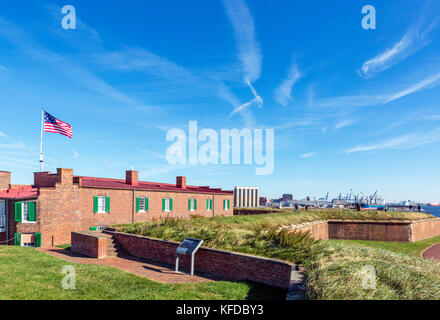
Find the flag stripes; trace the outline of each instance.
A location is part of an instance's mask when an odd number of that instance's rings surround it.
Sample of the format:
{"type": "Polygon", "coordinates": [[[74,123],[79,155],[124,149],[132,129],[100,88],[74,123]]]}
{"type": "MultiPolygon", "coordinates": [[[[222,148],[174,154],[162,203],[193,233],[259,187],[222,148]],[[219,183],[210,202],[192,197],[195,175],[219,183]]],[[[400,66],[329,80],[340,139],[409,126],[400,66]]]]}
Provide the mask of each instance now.
{"type": "Polygon", "coordinates": [[[44,111],[44,130],[45,132],[58,133],[67,137],[71,138],[73,137],[73,133],[72,128],[69,124],[58,119],[54,117],[48,113],[44,111]]]}

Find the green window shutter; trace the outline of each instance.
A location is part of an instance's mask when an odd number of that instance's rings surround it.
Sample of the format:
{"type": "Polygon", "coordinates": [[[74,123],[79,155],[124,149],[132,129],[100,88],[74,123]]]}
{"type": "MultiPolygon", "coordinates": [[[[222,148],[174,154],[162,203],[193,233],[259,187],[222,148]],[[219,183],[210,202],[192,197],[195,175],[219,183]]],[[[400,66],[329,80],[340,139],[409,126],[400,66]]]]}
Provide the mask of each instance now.
{"type": "Polygon", "coordinates": [[[230,200],[227,200],[227,209],[230,209],[230,200]]]}
{"type": "Polygon", "coordinates": [[[15,205],[15,221],[17,222],[21,222],[22,220],[22,203],[20,202],[16,202],[15,205]]]}
{"type": "Polygon", "coordinates": [[[194,199],[194,209],[197,210],[197,199],[194,199]]]}
{"type": "Polygon", "coordinates": [[[145,211],[147,211],[148,213],[149,207],[149,198],[145,198],[145,211]]]}
{"type": "Polygon", "coordinates": [[[188,211],[192,210],[191,209],[191,199],[188,199],[188,211]]]}
{"type": "Polygon", "coordinates": [[[94,196],[93,207],[94,213],[97,213],[98,211],[98,196],[94,196]]]}
{"type": "Polygon", "coordinates": [[[165,198],[163,198],[162,201],[162,210],[164,213],[165,209],[165,198]]]}
{"type": "Polygon", "coordinates": [[[136,212],[139,212],[140,210],[140,199],[138,196],[136,199],[136,212]]]}
{"type": "Polygon", "coordinates": [[[20,246],[21,244],[21,234],[19,233],[15,233],[14,238],[14,245],[16,245],[20,246]]]}
{"type": "Polygon", "coordinates": [[[110,198],[108,195],[106,198],[106,204],[105,202],[106,208],[106,212],[109,213],[110,211],[110,198]]]}
{"type": "Polygon", "coordinates": [[[31,221],[36,221],[36,203],[34,202],[29,202],[28,205],[28,220],[31,221]]]}
{"type": "Polygon", "coordinates": [[[35,238],[35,247],[41,247],[41,233],[36,233],[34,234],[35,238]]]}
{"type": "Polygon", "coordinates": [[[211,200],[207,199],[206,204],[206,209],[209,210],[210,208],[210,201],[211,200]]]}
{"type": "Polygon", "coordinates": [[[97,227],[90,227],[89,230],[92,231],[96,231],[97,229],[97,227]]]}
{"type": "Polygon", "coordinates": [[[173,209],[173,200],[174,199],[170,198],[170,210],[172,213],[173,209]]]}

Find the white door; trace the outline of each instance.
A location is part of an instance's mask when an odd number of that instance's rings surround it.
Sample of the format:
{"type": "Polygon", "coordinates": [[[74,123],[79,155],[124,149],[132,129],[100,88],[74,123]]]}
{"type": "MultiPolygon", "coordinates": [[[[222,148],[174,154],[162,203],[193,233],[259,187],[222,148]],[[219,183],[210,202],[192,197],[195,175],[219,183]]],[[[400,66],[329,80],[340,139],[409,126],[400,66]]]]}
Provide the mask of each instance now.
{"type": "Polygon", "coordinates": [[[4,200],[0,200],[0,232],[5,232],[6,220],[6,215],[5,217],[6,211],[5,202],[4,200]]]}

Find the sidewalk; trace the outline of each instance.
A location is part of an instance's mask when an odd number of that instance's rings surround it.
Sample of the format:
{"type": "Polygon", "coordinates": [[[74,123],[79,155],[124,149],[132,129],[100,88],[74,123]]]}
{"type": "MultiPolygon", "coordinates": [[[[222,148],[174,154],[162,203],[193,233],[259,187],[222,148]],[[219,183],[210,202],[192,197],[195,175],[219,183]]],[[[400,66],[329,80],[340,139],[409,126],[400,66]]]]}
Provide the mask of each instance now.
{"type": "Polygon", "coordinates": [[[430,259],[434,259],[438,261],[440,261],[440,243],[433,245],[425,250],[422,254],[423,258],[430,259]]]}
{"type": "Polygon", "coordinates": [[[37,248],[37,250],[63,260],[74,263],[90,264],[111,266],[157,282],[166,283],[193,283],[209,281],[215,281],[215,279],[213,278],[201,275],[196,275],[192,277],[186,274],[173,272],[173,266],[153,262],[127,255],[120,255],[116,257],[109,257],[101,259],[91,258],[60,248],[37,248]]]}

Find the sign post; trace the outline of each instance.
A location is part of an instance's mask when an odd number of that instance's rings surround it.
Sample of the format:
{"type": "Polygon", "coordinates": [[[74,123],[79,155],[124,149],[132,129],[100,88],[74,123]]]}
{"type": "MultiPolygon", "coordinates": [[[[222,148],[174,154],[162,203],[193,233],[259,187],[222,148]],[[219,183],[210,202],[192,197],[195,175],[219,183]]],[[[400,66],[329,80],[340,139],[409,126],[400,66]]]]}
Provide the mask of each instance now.
{"type": "Polygon", "coordinates": [[[199,249],[203,242],[203,240],[190,238],[186,238],[179,246],[176,251],[176,264],[175,271],[178,272],[179,266],[179,255],[191,255],[191,271],[190,275],[193,276],[194,274],[194,256],[197,250],[199,249]]]}

